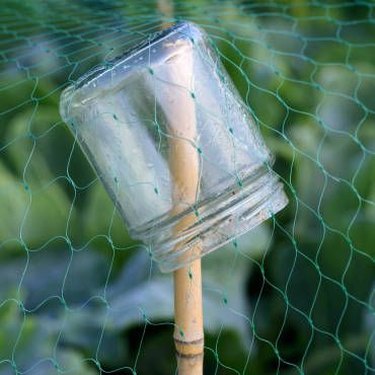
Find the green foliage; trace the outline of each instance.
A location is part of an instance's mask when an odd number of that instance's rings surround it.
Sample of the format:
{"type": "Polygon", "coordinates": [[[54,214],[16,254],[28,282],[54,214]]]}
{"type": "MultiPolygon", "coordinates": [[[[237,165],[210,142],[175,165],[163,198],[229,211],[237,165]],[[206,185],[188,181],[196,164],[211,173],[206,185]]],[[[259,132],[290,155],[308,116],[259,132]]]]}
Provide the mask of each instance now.
{"type": "MultiPolygon", "coordinates": [[[[306,1],[269,3],[244,1],[215,3],[201,0],[175,3],[176,16],[194,20],[207,30],[236,86],[246,102],[276,159],[275,168],[285,183],[290,202],[287,209],[254,231],[203,259],[206,339],[205,370],[207,374],[340,374],[373,373],[375,364],[374,354],[375,160],[375,78],[373,30],[374,8],[370,3],[359,4],[330,2],[326,7],[306,1]]],[[[58,113],[59,96],[63,86],[100,61],[110,58],[155,29],[160,16],[153,2],[93,4],[82,1],[73,7],[57,5],[51,13],[48,6],[8,5],[0,38],[0,123],[0,374],[98,374],[108,370],[120,374],[166,374],[175,371],[172,339],[173,325],[171,276],[158,273],[145,248],[130,238],[118,213],[58,113]],[[23,21],[26,16],[33,26],[22,40],[23,21]],[[41,27],[40,16],[49,27],[48,32],[41,27]],[[78,42],[70,30],[77,26],[78,42]],[[10,15],[17,15],[13,30],[10,15]]]]}
{"type": "Polygon", "coordinates": [[[25,312],[22,305],[13,300],[3,305],[0,311],[0,324],[2,328],[0,335],[0,357],[2,361],[0,368],[1,374],[8,375],[18,372],[26,372],[33,375],[39,374],[56,375],[62,372],[68,372],[75,375],[83,374],[92,375],[99,373],[89,366],[89,360],[85,360],[80,354],[75,351],[57,346],[59,332],[47,318],[42,320],[28,315],[25,312]]]}

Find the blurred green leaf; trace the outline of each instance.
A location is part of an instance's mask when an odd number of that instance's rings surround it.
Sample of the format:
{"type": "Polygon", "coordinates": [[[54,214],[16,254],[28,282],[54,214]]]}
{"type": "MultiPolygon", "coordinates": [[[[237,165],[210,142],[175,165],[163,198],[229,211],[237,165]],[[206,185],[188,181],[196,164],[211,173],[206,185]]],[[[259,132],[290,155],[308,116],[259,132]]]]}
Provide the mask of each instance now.
{"type": "Polygon", "coordinates": [[[71,350],[55,347],[59,333],[47,318],[42,320],[24,312],[14,301],[10,301],[0,306],[0,325],[2,328],[0,332],[0,363],[10,363],[9,370],[1,370],[1,375],[9,375],[14,374],[12,363],[16,366],[18,372],[26,372],[32,375],[56,375],[64,371],[68,372],[73,375],[80,375],[85,374],[90,375],[97,374],[97,371],[93,370],[83,358],[80,354],[71,350]]]}
{"type": "MultiPolygon", "coordinates": [[[[0,265],[0,307],[3,302],[7,306],[13,303],[12,312],[18,307],[17,303],[22,303],[22,306],[33,314],[27,313],[27,323],[41,325],[49,331],[41,338],[45,347],[51,349],[55,342],[50,342],[48,332],[54,335],[61,334],[60,343],[64,347],[68,345],[79,348],[92,356],[97,352],[102,328],[105,323],[105,316],[101,304],[97,314],[91,314],[97,310],[91,308],[101,301],[105,292],[104,287],[110,267],[109,258],[89,248],[74,252],[68,248],[51,248],[47,251],[41,251],[30,253],[28,259],[25,257],[3,261],[0,265]],[[16,288],[22,279],[20,296],[16,288]]],[[[120,331],[111,331],[104,334],[100,344],[100,359],[114,363],[124,359],[126,353],[125,344],[120,331]]],[[[77,362],[77,354],[64,350],[62,357],[77,362]]],[[[10,330],[17,323],[5,322],[10,330]]],[[[16,343],[8,343],[9,351],[16,343]]],[[[38,366],[38,371],[44,372],[38,366]]],[[[5,330],[4,337],[8,336],[5,330]]],[[[24,346],[30,345],[27,341],[24,346]]]]}
{"type": "MultiPolygon", "coordinates": [[[[15,240],[26,243],[30,247],[38,247],[44,244],[52,238],[59,235],[64,235],[66,231],[67,218],[69,217],[70,203],[61,188],[55,183],[45,187],[37,192],[33,192],[25,182],[19,180],[15,177],[0,163],[0,198],[3,203],[0,206],[0,217],[7,218],[0,227],[0,242],[15,240]]],[[[42,174],[43,162],[39,165],[42,174]]]]}
{"type": "Polygon", "coordinates": [[[81,215],[84,232],[80,231],[80,241],[89,240],[100,234],[109,236],[113,242],[117,247],[128,246],[135,242],[129,236],[124,223],[111,199],[101,183],[98,181],[90,187],[88,192],[86,204],[85,204],[81,215]]]}
{"type": "Polygon", "coordinates": [[[45,159],[36,146],[38,142],[27,129],[32,117],[32,113],[25,112],[15,117],[12,122],[7,137],[9,145],[6,150],[7,159],[11,167],[16,172],[12,172],[0,162],[0,198],[3,203],[0,207],[0,217],[9,219],[6,224],[0,228],[0,241],[17,239],[31,248],[41,246],[55,237],[66,235],[68,222],[74,215],[70,201],[65,193],[63,188],[65,181],[52,173],[45,159]]]}

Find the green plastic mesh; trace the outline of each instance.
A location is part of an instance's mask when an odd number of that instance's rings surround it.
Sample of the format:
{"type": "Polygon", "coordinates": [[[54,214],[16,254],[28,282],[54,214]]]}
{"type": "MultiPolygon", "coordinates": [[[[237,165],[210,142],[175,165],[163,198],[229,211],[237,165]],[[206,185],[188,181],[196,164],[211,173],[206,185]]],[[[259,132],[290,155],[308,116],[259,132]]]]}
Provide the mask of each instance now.
{"type": "Polygon", "coordinates": [[[274,168],[283,180],[290,202],[286,209],[253,231],[203,259],[205,326],[205,374],[375,374],[375,6],[374,2],[268,1],[150,1],[3,1],[0,8],[0,374],[158,374],[177,373],[173,345],[173,292],[170,275],[160,275],[143,245],[130,239],[119,215],[58,113],[60,92],[90,68],[122,53],[166,22],[184,19],[199,23],[215,44],[225,66],[252,114],[276,160],[274,168]]]}

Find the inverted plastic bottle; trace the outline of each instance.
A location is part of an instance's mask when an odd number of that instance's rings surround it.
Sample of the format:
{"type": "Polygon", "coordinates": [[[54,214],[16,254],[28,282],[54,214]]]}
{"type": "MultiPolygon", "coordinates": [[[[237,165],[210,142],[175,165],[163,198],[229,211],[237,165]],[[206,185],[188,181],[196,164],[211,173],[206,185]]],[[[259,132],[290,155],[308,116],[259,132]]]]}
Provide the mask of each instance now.
{"type": "Polygon", "coordinates": [[[141,240],[150,247],[152,256],[164,272],[173,271],[214,250],[256,226],[282,209],[288,201],[277,176],[272,169],[273,159],[262,139],[257,126],[222,65],[203,30],[191,23],[182,22],[153,36],[118,58],[92,70],[66,89],[62,93],[60,110],[63,119],[70,127],[84,152],[118,208],[132,237],[141,240]],[[177,211],[173,176],[171,169],[170,148],[173,140],[180,137],[182,147],[185,142],[197,152],[195,168],[200,168],[195,203],[179,201],[177,211]],[[194,131],[188,134],[179,132],[179,115],[187,105],[194,116],[194,131]],[[185,64],[189,64],[192,74],[182,79],[185,64]],[[183,221],[191,223],[181,231],[176,232],[175,228],[183,221]],[[194,214],[195,220],[185,220],[194,214]],[[193,251],[198,243],[200,251],[193,251]]]}

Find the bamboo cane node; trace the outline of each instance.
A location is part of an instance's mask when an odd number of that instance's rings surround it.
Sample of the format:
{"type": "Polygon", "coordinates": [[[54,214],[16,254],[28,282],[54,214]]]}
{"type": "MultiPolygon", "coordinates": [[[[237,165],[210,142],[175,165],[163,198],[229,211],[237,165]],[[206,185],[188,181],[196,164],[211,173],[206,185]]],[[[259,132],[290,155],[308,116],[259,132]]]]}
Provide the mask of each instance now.
{"type": "Polygon", "coordinates": [[[179,357],[188,357],[190,358],[198,356],[203,354],[204,343],[204,339],[203,338],[196,340],[188,341],[184,341],[174,338],[175,344],[176,352],[179,357]]]}
{"type": "Polygon", "coordinates": [[[197,360],[203,357],[203,350],[201,353],[193,354],[183,354],[179,353],[176,349],[176,356],[179,358],[189,359],[193,359],[197,360]]]}

